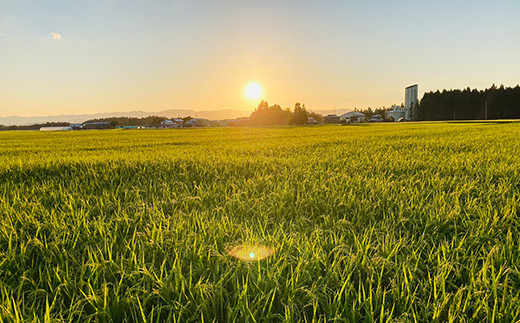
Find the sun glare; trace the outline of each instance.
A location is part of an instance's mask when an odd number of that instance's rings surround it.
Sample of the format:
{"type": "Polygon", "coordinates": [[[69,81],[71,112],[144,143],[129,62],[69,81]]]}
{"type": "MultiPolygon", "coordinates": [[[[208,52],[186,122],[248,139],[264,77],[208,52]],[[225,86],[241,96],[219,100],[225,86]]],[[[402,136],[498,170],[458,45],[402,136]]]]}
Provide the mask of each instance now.
{"type": "Polygon", "coordinates": [[[260,96],[262,91],[261,86],[257,83],[250,83],[246,88],[246,94],[249,99],[258,99],[260,96]]]}
{"type": "Polygon", "coordinates": [[[276,249],[268,246],[258,245],[236,245],[225,250],[231,256],[237,259],[245,261],[259,261],[271,256],[276,252],[276,249]]]}

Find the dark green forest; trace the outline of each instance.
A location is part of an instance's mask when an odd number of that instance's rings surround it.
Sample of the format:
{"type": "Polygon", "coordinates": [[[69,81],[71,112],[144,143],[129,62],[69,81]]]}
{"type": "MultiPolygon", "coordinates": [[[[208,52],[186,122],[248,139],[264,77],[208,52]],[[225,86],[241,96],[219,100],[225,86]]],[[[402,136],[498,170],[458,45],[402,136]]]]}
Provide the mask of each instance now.
{"type": "Polygon", "coordinates": [[[520,119],[520,85],[513,88],[503,86],[497,87],[493,84],[489,89],[481,90],[467,88],[463,90],[447,90],[425,93],[420,103],[416,108],[416,119],[422,121],[449,120],[473,120],[496,119],[520,119]]]}

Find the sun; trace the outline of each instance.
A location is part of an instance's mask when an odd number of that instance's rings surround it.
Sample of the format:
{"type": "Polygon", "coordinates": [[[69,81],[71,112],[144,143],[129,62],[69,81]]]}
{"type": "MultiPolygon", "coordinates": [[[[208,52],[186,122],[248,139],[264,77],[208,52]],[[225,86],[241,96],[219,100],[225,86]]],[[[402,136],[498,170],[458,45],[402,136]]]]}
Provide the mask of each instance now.
{"type": "Polygon", "coordinates": [[[261,87],[258,83],[254,82],[249,84],[248,84],[246,88],[246,94],[249,99],[258,99],[260,96],[262,92],[262,88],[261,87]]]}

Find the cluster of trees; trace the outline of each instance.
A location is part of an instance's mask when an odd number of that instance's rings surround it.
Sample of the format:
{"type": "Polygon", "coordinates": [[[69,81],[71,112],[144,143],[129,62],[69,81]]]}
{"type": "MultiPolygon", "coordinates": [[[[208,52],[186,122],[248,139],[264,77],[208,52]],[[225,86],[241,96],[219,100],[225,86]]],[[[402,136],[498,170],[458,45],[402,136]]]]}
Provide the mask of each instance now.
{"type": "Polygon", "coordinates": [[[147,126],[158,125],[164,120],[169,119],[165,117],[153,116],[149,116],[141,118],[133,117],[112,117],[92,119],[84,122],[109,122],[109,127],[114,128],[117,126],[147,126]]]}
{"type": "MultiPolygon", "coordinates": [[[[384,118],[386,115],[386,111],[392,109],[390,108],[386,108],[384,105],[383,107],[377,108],[376,107],[373,111],[369,106],[367,109],[361,109],[355,108],[354,111],[360,112],[364,114],[369,118],[374,115],[377,114],[381,115],[384,118]]],[[[402,103],[401,106],[404,106],[402,103]]]]}
{"type": "Polygon", "coordinates": [[[288,108],[281,108],[281,106],[277,104],[270,106],[266,100],[262,100],[250,116],[250,124],[259,126],[274,125],[300,125],[307,124],[309,117],[313,118],[318,122],[323,122],[323,116],[316,113],[307,111],[305,105],[298,102],[296,103],[293,112],[288,108]]]}
{"type": "Polygon", "coordinates": [[[513,119],[520,118],[520,85],[513,88],[503,86],[497,87],[494,84],[491,88],[480,91],[476,89],[452,90],[447,90],[425,93],[419,104],[412,108],[416,114],[416,119],[425,121],[440,120],[459,120],[482,119],[513,119]]]}

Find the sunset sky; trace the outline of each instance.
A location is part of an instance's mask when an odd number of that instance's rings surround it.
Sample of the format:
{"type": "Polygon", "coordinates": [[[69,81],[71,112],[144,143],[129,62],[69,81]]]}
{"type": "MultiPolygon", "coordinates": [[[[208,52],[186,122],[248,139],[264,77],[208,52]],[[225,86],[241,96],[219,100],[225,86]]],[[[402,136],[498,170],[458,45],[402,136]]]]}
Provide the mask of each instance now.
{"type": "Polygon", "coordinates": [[[253,110],[261,98],[291,108],[297,100],[312,110],[378,107],[402,103],[406,86],[418,83],[420,99],[424,91],[467,87],[483,89],[494,83],[515,86],[520,82],[520,0],[478,1],[268,1],[164,1],[142,0],[64,1],[0,0],[0,116],[15,115],[28,116],[140,110],[157,111],[168,109],[216,110],[225,109],[253,110]],[[246,97],[246,86],[255,80],[263,89],[260,99],[246,97]]]}

